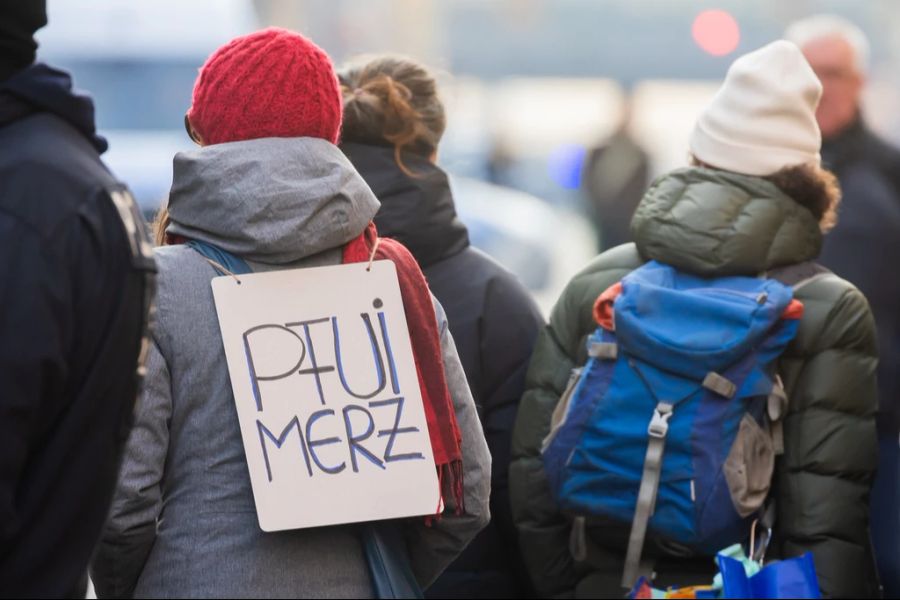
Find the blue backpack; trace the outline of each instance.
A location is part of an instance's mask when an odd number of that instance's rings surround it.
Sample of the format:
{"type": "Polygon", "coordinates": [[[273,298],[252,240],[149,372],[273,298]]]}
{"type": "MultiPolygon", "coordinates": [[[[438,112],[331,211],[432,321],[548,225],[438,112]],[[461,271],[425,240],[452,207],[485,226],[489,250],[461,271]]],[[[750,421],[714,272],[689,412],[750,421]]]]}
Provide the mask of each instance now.
{"type": "Polygon", "coordinates": [[[647,532],[711,556],[720,549],[747,538],[753,518],[761,512],[770,487],[776,453],[781,452],[780,418],[786,409],[786,397],[775,371],[776,360],[796,334],[803,309],[789,286],[772,279],[745,277],[702,278],[686,274],[662,263],[649,262],[598,297],[594,313],[600,327],[588,338],[588,362],[575,372],[558,405],[542,450],[543,462],[553,496],[561,510],[584,528],[585,519],[599,517],[632,524],[622,584],[629,589],[647,567],[639,562],[647,532]]]}

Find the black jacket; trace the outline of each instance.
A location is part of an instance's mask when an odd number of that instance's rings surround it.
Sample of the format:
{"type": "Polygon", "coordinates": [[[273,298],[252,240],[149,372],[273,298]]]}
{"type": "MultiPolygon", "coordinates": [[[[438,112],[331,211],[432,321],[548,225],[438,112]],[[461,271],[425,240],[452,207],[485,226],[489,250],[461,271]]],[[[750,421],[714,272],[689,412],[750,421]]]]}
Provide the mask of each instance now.
{"type": "Polygon", "coordinates": [[[397,239],[409,248],[421,266],[432,291],[446,311],[451,331],[472,392],[492,456],[491,523],[427,592],[427,597],[511,598],[530,594],[528,579],[521,566],[515,529],[511,517],[507,479],[512,429],[524,387],[524,377],[535,341],[544,321],[535,303],[515,277],[486,255],[470,246],[466,227],[458,220],[446,174],[432,163],[414,155],[404,156],[404,163],[416,176],[410,177],[397,166],[392,148],[349,143],[341,145],[343,150],[383,204],[375,220],[380,235],[397,239]]]}
{"type": "Polygon", "coordinates": [[[837,137],[824,141],[822,149],[823,164],[838,176],[843,192],[837,227],[825,237],[820,263],[858,287],[868,299],[876,322],[880,361],[877,374],[879,389],[879,414],[878,425],[880,434],[895,437],[900,429],[900,276],[897,271],[900,264],[900,151],[888,145],[867,129],[861,120],[857,121],[837,137]]]}
{"type": "Polygon", "coordinates": [[[64,73],[37,63],[0,82],[0,391],[0,596],[51,597],[84,596],[88,561],[106,516],[116,478],[121,447],[128,434],[138,383],[138,358],[152,296],[152,256],[144,227],[126,189],[106,170],[98,155],[107,145],[94,132],[92,100],[72,92],[70,78],[64,73]]]}

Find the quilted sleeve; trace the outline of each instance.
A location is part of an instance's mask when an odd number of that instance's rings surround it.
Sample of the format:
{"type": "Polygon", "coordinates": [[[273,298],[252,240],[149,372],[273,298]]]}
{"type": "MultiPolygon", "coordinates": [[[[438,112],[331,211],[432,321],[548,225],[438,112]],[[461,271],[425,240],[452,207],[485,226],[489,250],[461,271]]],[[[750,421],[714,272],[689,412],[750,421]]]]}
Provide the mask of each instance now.
{"type": "Polygon", "coordinates": [[[875,421],[877,406],[876,370],[877,352],[874,322],[866,300],[860,292],[836,276],[828,276],[804,288],[798,296],[805,304],[805,313],[797,338],[782,359],[782,371],[790,402],[784,425],[785,451],[777,466],[776,479],[777,535],[783,557],[796,556],[810,550],[813,554],[822,593],[830,597],[877,597],[878,589],[869,531],[869,496],[876,466],[877,444],[875,421]]]}

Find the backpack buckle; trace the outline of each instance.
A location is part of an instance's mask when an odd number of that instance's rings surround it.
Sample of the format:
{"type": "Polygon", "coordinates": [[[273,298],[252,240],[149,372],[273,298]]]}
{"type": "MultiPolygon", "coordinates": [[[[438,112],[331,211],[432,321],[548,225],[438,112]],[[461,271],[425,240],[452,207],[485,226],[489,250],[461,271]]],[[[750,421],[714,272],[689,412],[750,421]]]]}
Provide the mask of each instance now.
{"type": "Polygon", "coordinates": [[[654,413],[648,428],[648,433],[651,437],[661,439],[666,437],[668,429],[668,421],[671,417],[673,413],[673,405],[669,403],[660,402],[655,409],[654,413]]]}
{"type": "Polygon", "coordinates": [[[616,360],[618,356],[617,344],[605,342],[590,342],[588,350],[589,356],[593,358],[597,358],[605,360],[616,360]]]}
{"type": "Polygon", "coordinates": [[[703,381],[702,386],[707,389],[728,399],[730,399],[735,395],[737,388],[735,384],[723,376],[711,371],[706,376],[703,381]]]}

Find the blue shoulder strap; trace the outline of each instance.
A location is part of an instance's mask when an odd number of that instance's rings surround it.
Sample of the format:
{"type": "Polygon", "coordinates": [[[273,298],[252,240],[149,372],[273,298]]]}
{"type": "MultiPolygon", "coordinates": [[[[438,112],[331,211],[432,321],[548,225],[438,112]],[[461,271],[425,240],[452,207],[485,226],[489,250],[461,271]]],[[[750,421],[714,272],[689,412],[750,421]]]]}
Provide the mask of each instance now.
{"type": "MultiPolygon", "coordinates": [[[[200,240],[189,240],[185,244],[209,260],[223,267],[232,273],[237,275],[252,273],[252,270],[244,260],[216,246],[200,240]]],[[[230,274],[223,271],[219,268],[213,265],[220,274],[225,275],[230,274]]]]}

